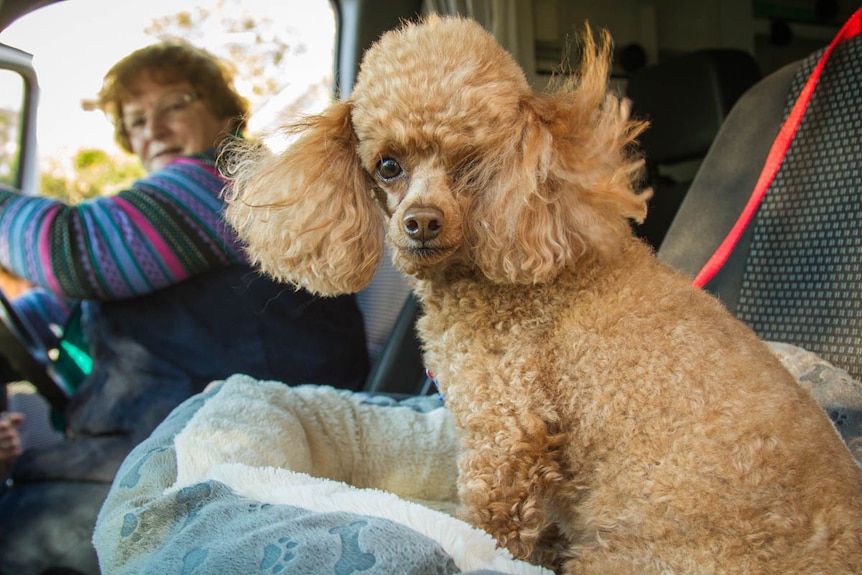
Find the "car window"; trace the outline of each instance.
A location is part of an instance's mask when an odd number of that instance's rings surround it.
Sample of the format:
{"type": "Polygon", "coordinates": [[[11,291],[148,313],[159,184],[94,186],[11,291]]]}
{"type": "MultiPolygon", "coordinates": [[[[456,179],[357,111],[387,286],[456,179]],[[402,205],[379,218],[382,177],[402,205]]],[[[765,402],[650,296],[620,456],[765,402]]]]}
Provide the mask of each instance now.
{"type": "MultiPolygon", "coordinates": [[[[118,60],[139,47],[172,37],[181,37],[234,64],[237,90],[250,101],[252,113],[248,123],[250,135],[266,137],[281,123],[321,108],[331,99],[335,37],[335,16],[329,0],[310,0],[306,2],[275,2],[261,0],[66,0],[37,10],[20,18],[0,33],[0,42],[32,54],[41,89],[37,120],[40,192],[76,201],[102,193],[113,193],[143,173],[135,158],[125,153],[113,142],[113,127],[93,104],[105,72],[118,60]]],[[[21,84],[12,74],[0,77],[0,106],[4,118],[0,138],[0,183],[12,178],[17,150],[6,142],[20,132],[21,84]],[[16,116],[20,120],[13,126],[5,127],[16,116]]]]}
{"type": "Polygon", "coordinates": [[[23,132],[24,118],[25,88],[24,78],[17,72],[0,68],[0,184],[12,187],[20,187],[19,172],[21,149],[21,137],[23,132]]]}

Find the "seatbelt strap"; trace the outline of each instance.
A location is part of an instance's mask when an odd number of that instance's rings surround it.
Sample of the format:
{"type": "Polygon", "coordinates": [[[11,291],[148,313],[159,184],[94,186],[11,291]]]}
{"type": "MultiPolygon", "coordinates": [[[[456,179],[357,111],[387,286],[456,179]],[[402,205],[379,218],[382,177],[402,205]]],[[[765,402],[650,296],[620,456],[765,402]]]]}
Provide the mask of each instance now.
{"type": "Polygon", "coordinates": [[[772,145],[761,173],[756,183],[752,194],[736,222],[720,245],[693,280],[693,285],[701,288],[712,279],[728,260],[743,233],[752,220],[768,189],[771,185],[782,163],[786,153],[801,122],[828,57],[839,43],[862,33],[862,8],[859,8],[847,21],[826,49],[809,77],[772,145]]]}

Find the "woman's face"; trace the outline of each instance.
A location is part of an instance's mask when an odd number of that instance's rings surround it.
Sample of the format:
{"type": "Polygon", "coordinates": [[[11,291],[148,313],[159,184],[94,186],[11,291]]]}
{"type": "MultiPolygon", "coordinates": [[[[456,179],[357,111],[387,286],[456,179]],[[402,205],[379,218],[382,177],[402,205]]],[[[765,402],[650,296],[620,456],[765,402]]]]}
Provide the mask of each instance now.
{"type": "Polygon", "coordinates": [[[177,157],[202,152],[214,146],[224,138],[231,126],[231,118],[217,118],[188,82],[162,84],[155,82],[149,74],[144,73],[129,87],[130,97],[122,103],[122,120],[133,152],[137,155],[148,172],[161,168],[177,157]]]}

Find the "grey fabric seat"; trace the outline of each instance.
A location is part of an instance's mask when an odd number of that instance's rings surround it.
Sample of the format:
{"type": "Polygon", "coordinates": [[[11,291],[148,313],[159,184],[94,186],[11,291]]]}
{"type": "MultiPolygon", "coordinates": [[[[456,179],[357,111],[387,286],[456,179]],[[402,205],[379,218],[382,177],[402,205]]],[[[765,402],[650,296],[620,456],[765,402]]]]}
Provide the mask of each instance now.
{"type": "Polygon", "coordinates": [[[647,170],[646,185],[652,187],[654,194],[649,203],[649,210],[646,221],[635,228],[637,234],[655,247],[659,246],[691,183],[692,168],[705,156],[722,123],[739,97],[762,77],[758,65],[748,52],[736,49],[707,49],[697,51],[641,69],[632,76],[627,85],[626,94],[632,101],[632,111],[635,116],[649,120],[650,125],[639,141],[645,157],[647,170]]]}
{"type": "MultiPolygon", "coordinates": [[[[723,266],[704,286],[763,339],[792,344],[811,351],[862,380],[862,141],[862,35],[838,43],[825,65],[805,114],[756,213],[723,266]]],[[[821,55],[823,50],[773,73],[748,91],[732,110],[705,159],[660,248],[659,258],[694,277],[726,237],[751,195],[776,135],[821,55]]],[[[835,422],[853,428],[852,434],[862,435],[862,413],[831,412],[835,422]]]]}

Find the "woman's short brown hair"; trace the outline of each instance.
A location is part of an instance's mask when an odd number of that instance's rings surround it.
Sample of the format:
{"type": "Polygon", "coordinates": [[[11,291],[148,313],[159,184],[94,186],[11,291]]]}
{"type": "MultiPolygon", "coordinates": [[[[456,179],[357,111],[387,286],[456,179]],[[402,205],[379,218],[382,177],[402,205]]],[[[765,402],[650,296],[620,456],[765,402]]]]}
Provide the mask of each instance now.
{"type": "Polygon", "coordinates": [[[116,142],[125,150],[131,152],[131,144],[122,121],[122,104],[131,97],[130,87],[145,73],[150,74],[154,81],[164,84],[187,81],[216,117],[234,119],[233,130],[239,132],[245,128],[248,112],[248,102],[233,88],[233,75],[226,65],[213,55],[184,41],[174,40],[148,46],[133,52],[114,65],[105,76],[99,95],[99,106],[112,118],[116,142]]]}

